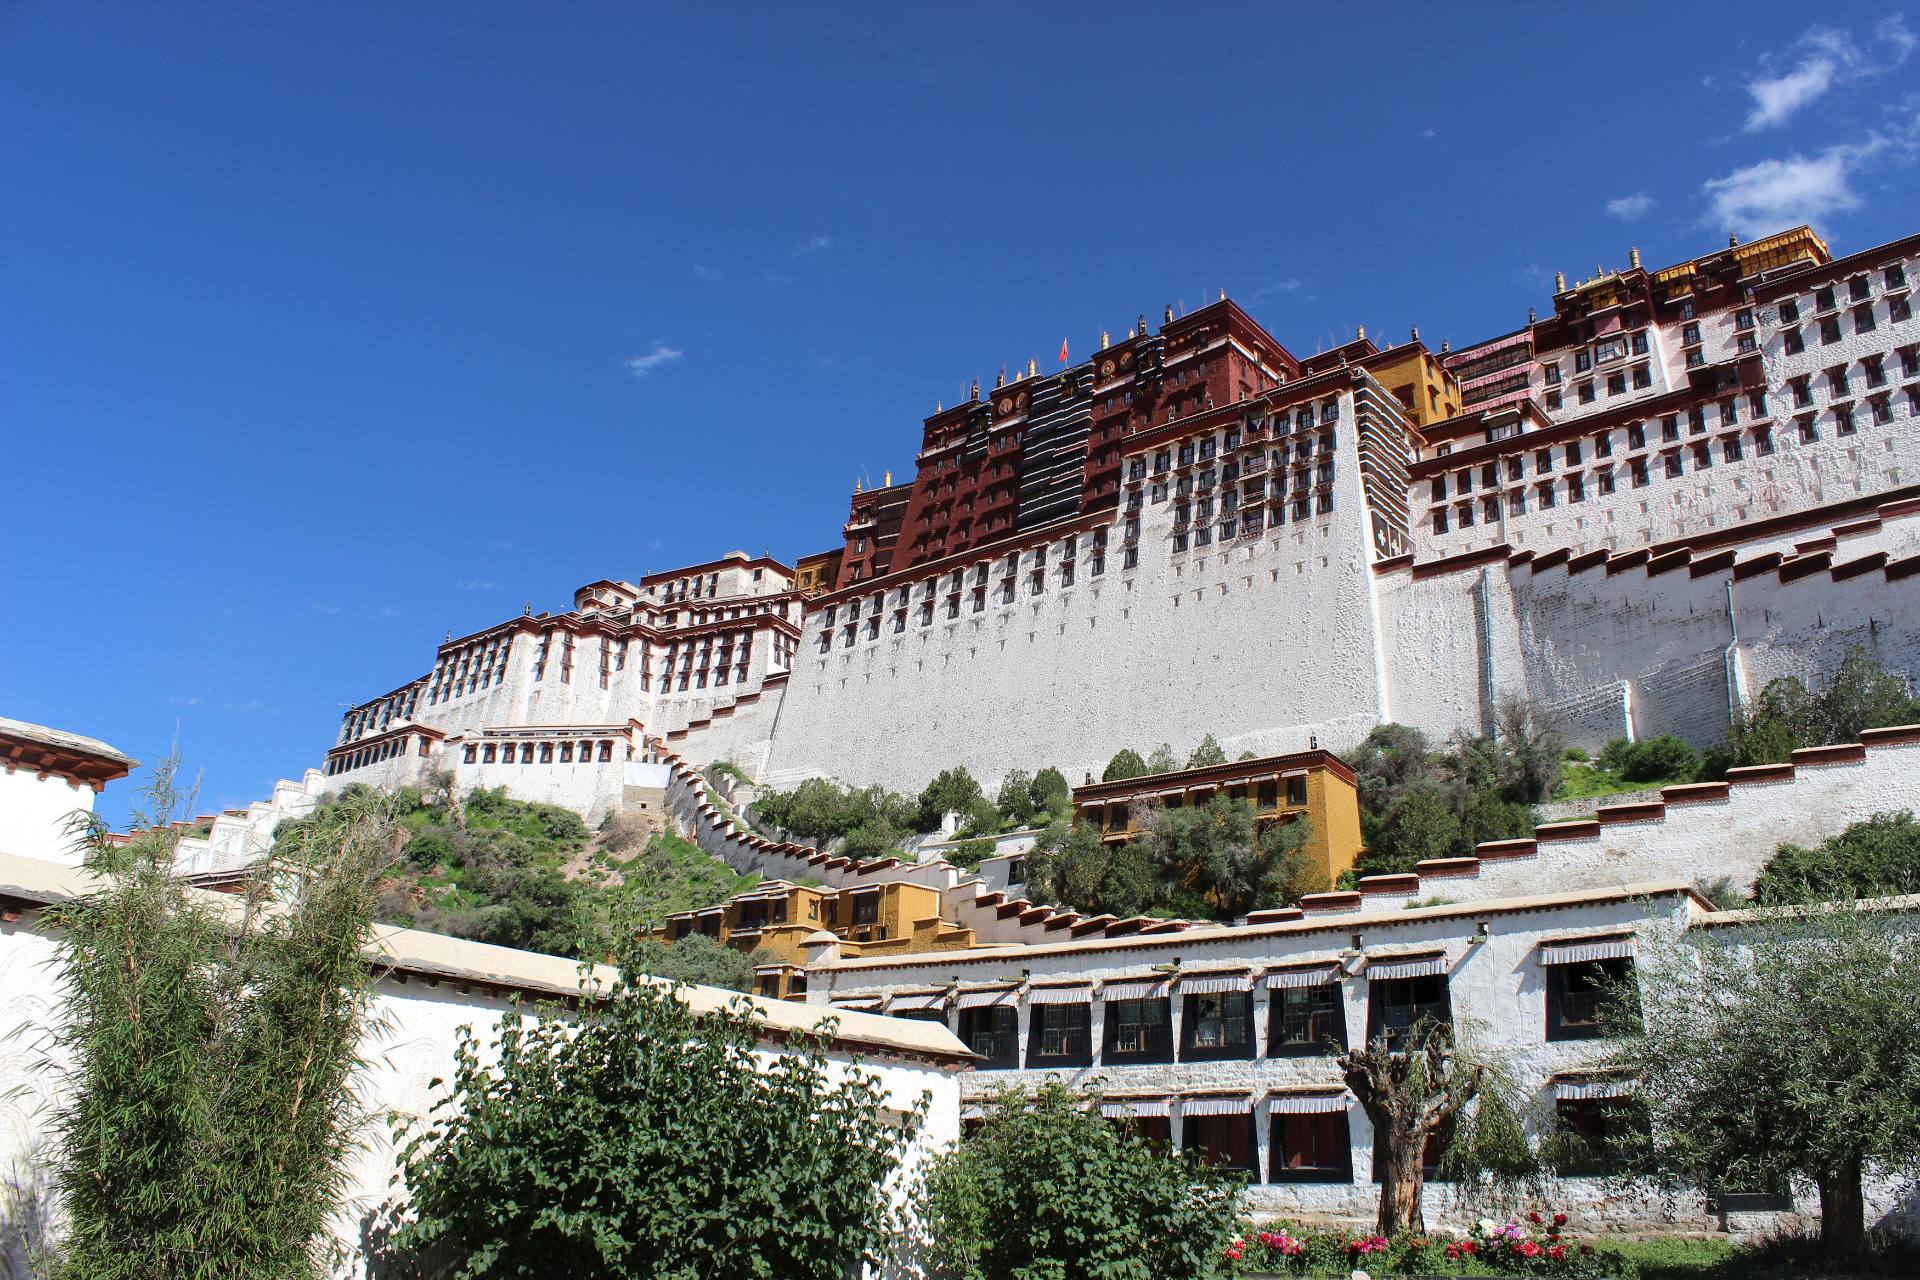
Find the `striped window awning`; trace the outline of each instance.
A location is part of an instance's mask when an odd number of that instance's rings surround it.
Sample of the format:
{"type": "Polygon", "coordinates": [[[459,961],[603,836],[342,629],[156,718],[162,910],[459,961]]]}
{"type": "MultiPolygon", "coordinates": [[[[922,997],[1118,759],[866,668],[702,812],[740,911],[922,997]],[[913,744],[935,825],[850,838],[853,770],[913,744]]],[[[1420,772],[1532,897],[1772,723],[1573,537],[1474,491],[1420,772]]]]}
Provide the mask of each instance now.
{"type": "Polygon", "coordinates": [[[1583,1077],[1557,1079],[1553,1082],[1555,1100],[1568,1101],[1628,1097],[1631,1091],[1631,1081],[1623,1077],[1583,1077]]]}
{"type": "Polygon", "coordinates": [[[840,1009],[859,1010],[874,1010],[880,1005],[882,997],[875,995],[861,995],[859,996],[832,996],[829,1001],[831,1007],[840,1009]]]}
{"type": "Polygon", "coordinates": [[[1447,972],[1447,961],[1444,954],[1420,956],[1386,956],[1368,959],[1365,975],[1371,980],[1383,980],[1435,976],[1444,976],[1447,972]]]}
{"type": "Polygon", "coordinates": [[[1168,995],[1169,988],[1168,980],[1160,979],[1109,982],[1102,987],[1101,996],[1105,1001],[1162,998],[1168,995]]]}
{"type": "Polygon", "coordinates": [[[1337,964],[1329,964],[1270,972],[1265,975],[1265,984],[1269,989],[1280,988],[1302,988],[1336,982],[1341,974],[1337,964]]]}
{"type": "Polygon", "coordinates": [[[1269,1095],[1269,1108],[1271,1112],[1281,1114],[1330,1114],[1344,1112],[1351,1106],[1352,1100],[1348,1093],[1336,1091],[1321,1092],[1298,1092],[1274,1093],[1269,1095]]]}
{"type": "Polygon", "coordinates": [[[1250,1095],[1189,1097],[1181,1100],[1181,1113],[1183,1117],[1246,1115],[1252,1112],[1252,1099],[1250,1095]]]}
{"type": "Polygon", "coordinates": [[[1284,770],[1280,775],[1284,778],[1299,777],[1306,776],[1310,770],[1303,768],[1284,770]]]}
{"type": "Polygon", "coordinates": [[[1276,781],[1280,775],[1276,772],[1267,772],[1255,775],[1247,779],[1247,784],[1252,785],[1265,782],[1276,781]]]}
{"type": "Polygon", "coordinates": [[[956,1007],[960,1009],[999,1006],[1016,1004],[1018,999],[1018,989],[1014,987],[996,989],[964,991],[959,994],[956,1000],[956,1007]]]}
{"type": "Polygon", "coordinates": [[[1172,788],[1159,791],[1157,795],[1162,798],[1181,796],[1185,794],[1186,788],[1172,788]]]}
{"type": "Polygon", "coordinates": [[[1543,940],[1540,945],[1541,963],[1545,965],[1561,965],[1608,959],[1629,958],[1634,955],[1634,939],[1631,934],[1621,936],[1543,940]]]}
{"type": "Polygon", "coordinates": [[[1146,1117],[1166,1117],[1170,1115],[1170,1100],[1164,1097],[1141,1097],[1137,1098],[1109,1097],[1101,1102],[1101,1114],[1107,1118],[1146,1117]]]}
{"type": "Polygon", "coordinates": [[[1181,977],[1180,990],[1183,995],[1192,995],[1247,991],[1251,989],[1251,976],[1247,972],[1234,973],[1201,973],[1181,977]]]}
{"type": "Polygon", "coordinates": [[[962,1121],[983,1119],[985,1113],[984,1108],[980,1103],[963,1104],[960,1110],[960,1117],[962,1121]]]}
{"type": "Polygon", "coordinates": [[[913,1011],[944,1008],[946,997],[944,992],[931,993],[907,994],[893,996],[888,1004],[889,1012],[913,1011]]]}
{"type": "Polygon", "coordinates": [[[724,915],[725,908],[721,906],[717,906],[699,910],[693,914],[697,916],[702,917],[713,915],[724,915]]]}
{"type": "Polygon", "coordinates": [[[1028,992],[1028,1003],[1039,1005],[1052,1005],[1085,1003],[1090,1002],[1092,993],[1091,986],[1086,984],[1082,985],[1033,988],[1028,992]]]}

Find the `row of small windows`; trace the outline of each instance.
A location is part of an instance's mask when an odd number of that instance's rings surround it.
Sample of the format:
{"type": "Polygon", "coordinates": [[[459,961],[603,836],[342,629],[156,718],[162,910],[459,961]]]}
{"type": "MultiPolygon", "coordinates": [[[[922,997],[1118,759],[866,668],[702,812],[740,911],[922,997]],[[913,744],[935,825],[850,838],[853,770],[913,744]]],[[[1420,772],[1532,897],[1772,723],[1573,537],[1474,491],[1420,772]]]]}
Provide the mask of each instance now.
{"type": "Polygon", "coordinates": [[[730,673],[733,684],[747,681],[752,655],[752,632],[740,632],[669,644],[657,686],[657,692],[685,691],[689,688],[707,688],[710,680],[716,686],[728,685],[730,673]]]}
{"type": "Polygon", "coordinates": [[[346,717],[340,740],[342,744],[355,741],[371,732],[376,733],[382,731],[393,721],[411,719],[421,686],[417,683],[406,690],[365,707],[350,711],[346,717]]]}
{"type": "Polygon", "coordinates": [[[429,739],[423,735],[401,735],[387,741],[331,756],[326,760],[323,772],[330,776],[355,770],[406,755],[410,743],[418,744],[415,748],[417,755],[424,757],[430,754],[429,739]]]}
{"type": "Polygon", "coordinates": [[[485,743],[465,745],[463,755],[463,763],[539,764],[604,763],[613,761],[614,743],[610,740],[567,740],[561,741],[485,743]]]}

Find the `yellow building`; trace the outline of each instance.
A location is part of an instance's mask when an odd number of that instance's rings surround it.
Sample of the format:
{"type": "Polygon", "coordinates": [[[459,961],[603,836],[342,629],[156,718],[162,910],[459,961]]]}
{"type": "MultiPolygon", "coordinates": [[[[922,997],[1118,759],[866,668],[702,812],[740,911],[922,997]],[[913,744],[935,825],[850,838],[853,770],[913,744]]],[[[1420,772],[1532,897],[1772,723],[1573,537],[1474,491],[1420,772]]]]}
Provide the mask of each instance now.
{"type": "Polygon", "coordinates": [[[1329,885],[1353,866],[1362,849],[1357,779],[1348,764],[1324,750],[1309,751],[1091,784],[1073,789],[1077,822],[1096,824],[1109,842],[1125,842],[1140,834],[1140,824],[1151,809],[1206,805],[1218,794],[1253,804],[1257,823],[1268,824],[1305,817],[1312,826],[1304,851],[1311,862],[1326,873],[1329,885]]]}
{"type": "Polygon", "coordinates": [[[769,880],[721,904],[670,915],[665,927],[654,932],[655,939],[670,942],[698,933],[741,951],[770,953],[772,959],[756,967],[756,994],[774,998],[803,998],[805,990],[805,940],[821,929],[843,940],[842,955],[883,955],[966,949],[974,944],[974,931],[941,920],[941,895],[937,889],[917,883],[894,881],[836,889],[769,880]]]}

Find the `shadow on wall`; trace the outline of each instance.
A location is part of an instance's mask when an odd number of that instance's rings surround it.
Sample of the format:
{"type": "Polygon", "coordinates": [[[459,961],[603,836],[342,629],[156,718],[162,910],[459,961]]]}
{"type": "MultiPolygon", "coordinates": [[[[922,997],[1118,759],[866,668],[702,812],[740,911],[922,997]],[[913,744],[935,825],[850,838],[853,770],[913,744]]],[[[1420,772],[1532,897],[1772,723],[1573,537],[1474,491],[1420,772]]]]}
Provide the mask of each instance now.
{"type": "Polygon", "coordinates": [[[35,1152],[8,1169],[0,1189],[0,1280],[43,1280],[50,1273],[46,1265],[53,1245],[54,1210],[51,1180],[42,1158],[35,1152]]]}

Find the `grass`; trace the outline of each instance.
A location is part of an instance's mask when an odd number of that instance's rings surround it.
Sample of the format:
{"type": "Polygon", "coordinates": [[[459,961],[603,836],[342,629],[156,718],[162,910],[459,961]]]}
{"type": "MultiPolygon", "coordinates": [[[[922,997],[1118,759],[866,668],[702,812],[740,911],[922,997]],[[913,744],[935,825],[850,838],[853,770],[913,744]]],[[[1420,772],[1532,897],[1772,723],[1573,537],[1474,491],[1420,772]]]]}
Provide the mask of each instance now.
{"type": "Polygon", "coordinates": [[[1630,781],[1616,773],[1597,764],[1570,762],[1564,766],[1560,785],[1556,788],[1551,798],[1555,801],[1605,797],[1622,793],[1654,789],[1687,779],[1672,779],[1657,781],[1630,781]]]}

